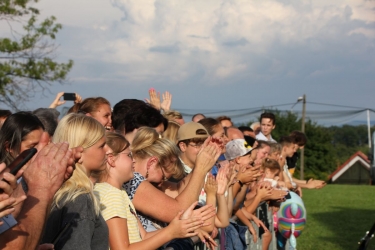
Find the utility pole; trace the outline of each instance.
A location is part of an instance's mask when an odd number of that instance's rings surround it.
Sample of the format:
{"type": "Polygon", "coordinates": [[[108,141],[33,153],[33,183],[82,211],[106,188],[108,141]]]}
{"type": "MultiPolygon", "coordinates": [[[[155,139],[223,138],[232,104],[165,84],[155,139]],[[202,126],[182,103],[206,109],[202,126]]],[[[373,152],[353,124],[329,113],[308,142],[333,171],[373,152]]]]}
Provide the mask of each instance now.
{"type": "MultiPolygon", "coordinates": [[[[304,134],[305,132],[305,122],[306,104],[306,96],[304,93],[303,98],[303,102],[302,115],[301,126],[301,130],[304,134]]],[[[300,166],[300,179],[303,180],[304,180],[304,148],[301,149],[300,166]]]]}
{"type": "Polygon", "coordinates": [[[370,111],[371,110],[367,109],[367,119],[368,135],[368,145],[370,149],[370,153],[371,151],[371,131],[370,116],[370,111]]]}

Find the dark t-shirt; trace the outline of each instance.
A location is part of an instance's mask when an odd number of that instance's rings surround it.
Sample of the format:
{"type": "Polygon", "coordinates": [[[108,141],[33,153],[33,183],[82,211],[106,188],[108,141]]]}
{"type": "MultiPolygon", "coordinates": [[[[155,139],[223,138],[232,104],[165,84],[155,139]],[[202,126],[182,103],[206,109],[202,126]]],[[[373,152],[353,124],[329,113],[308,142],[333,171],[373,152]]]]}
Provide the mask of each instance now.
{"type": "Polygon", "coordinates": [[[108,233],[108,228],[101,214],[98,217],[95,213],[93,202],[89,194],[81,194],[73,202],[69,202],[60,208],[54,207],[47,220],[45,231],[42,240],[43,243],[52,243],[53,240],[66,225],[66,224],[71,223],[68,229],[63,234],[53,248],[57,250],[63,249],[68,250],[109,250],[108,233]]]}
{"type": "Polygon", "coordinates": [[[291,169],[296,167],[296,164],[299,158],[299,153],[295,152],[293,156],[291,157],[286,157],[286,161],[287,163],[288,169],[291,169]]]}

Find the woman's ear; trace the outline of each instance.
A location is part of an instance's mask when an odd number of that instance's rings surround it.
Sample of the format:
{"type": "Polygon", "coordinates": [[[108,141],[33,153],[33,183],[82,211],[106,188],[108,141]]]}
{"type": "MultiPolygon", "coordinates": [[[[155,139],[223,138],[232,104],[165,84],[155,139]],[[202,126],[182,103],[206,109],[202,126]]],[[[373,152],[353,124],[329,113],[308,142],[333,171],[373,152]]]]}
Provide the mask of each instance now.
{"type": "Polygon", "coordinates": [[[149,158],[147,162],[147,169],[148,169],[152,166],[156,166],[158,162],[158,158],[153,156],[149,158]]]}
{"type": "Polygon", "coordinates": [[[86,116],[92,117],[93,116],[89,113],[85,113],[86,116]]]}

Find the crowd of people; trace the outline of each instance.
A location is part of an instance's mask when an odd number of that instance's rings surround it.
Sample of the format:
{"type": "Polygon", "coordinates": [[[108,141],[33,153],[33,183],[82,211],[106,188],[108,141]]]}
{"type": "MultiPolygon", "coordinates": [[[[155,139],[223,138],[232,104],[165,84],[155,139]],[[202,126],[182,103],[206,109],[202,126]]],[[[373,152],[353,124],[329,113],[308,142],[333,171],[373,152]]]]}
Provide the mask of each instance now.
{"type": "MultiPolygon", "coordinates": [[[[323,188],[326,182],[318,180],[300,180],[292,176],[298,157],[297,151],[305,146],[307,139],[301,131],[291,131],[276,142],[271,134],[277,122],[273,113],[263,113],[259,121],[250,126],[234,127],[230,117],[207,117],[203,114],[195,114],[190,121],[185,121],[180,112],[171,109],[172,96],[168,91],[161,95],[151,88],[146,100],[125,99],[113,105],[103,97],[84,98],[76,94],[69,112],[59,120],[59,112],[55,109],[67,102],[61,99],[65,93],[59,93],[48,108],[13,113],[7,110],[0,110],[0,249],[98,249],[193,249],[197,236],[210,250],[217,247],[216,239],[220,238],[222,249],[245,249],[244,232],[249,231],[254,241],[262,241],[262,249],[269,249],[271,240],[275,236],[266,218],[258,215],[257,210],[277,212],[279,206],[287,197],[289,192],[295,192],[302,198],[302,188],[323,188]],[[16,173],[11,169],[24,153],[31,148],[37,148],[37,154],[16,173]]],[[[285,249],[285,242],[278,243],[277,249],[285,249]]]]}

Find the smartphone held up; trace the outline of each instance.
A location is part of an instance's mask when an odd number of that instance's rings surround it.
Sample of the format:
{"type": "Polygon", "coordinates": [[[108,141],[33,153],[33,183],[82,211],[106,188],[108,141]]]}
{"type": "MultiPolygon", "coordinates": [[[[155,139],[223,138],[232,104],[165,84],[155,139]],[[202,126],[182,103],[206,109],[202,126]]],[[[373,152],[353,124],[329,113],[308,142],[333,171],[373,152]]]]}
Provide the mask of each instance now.
{"type": "Polygon", "coordinates": [[[74,93],[64,93],[63,96],[64,100],[67,101],[75,101],[76,99],[76,94],[74,93]]]}

